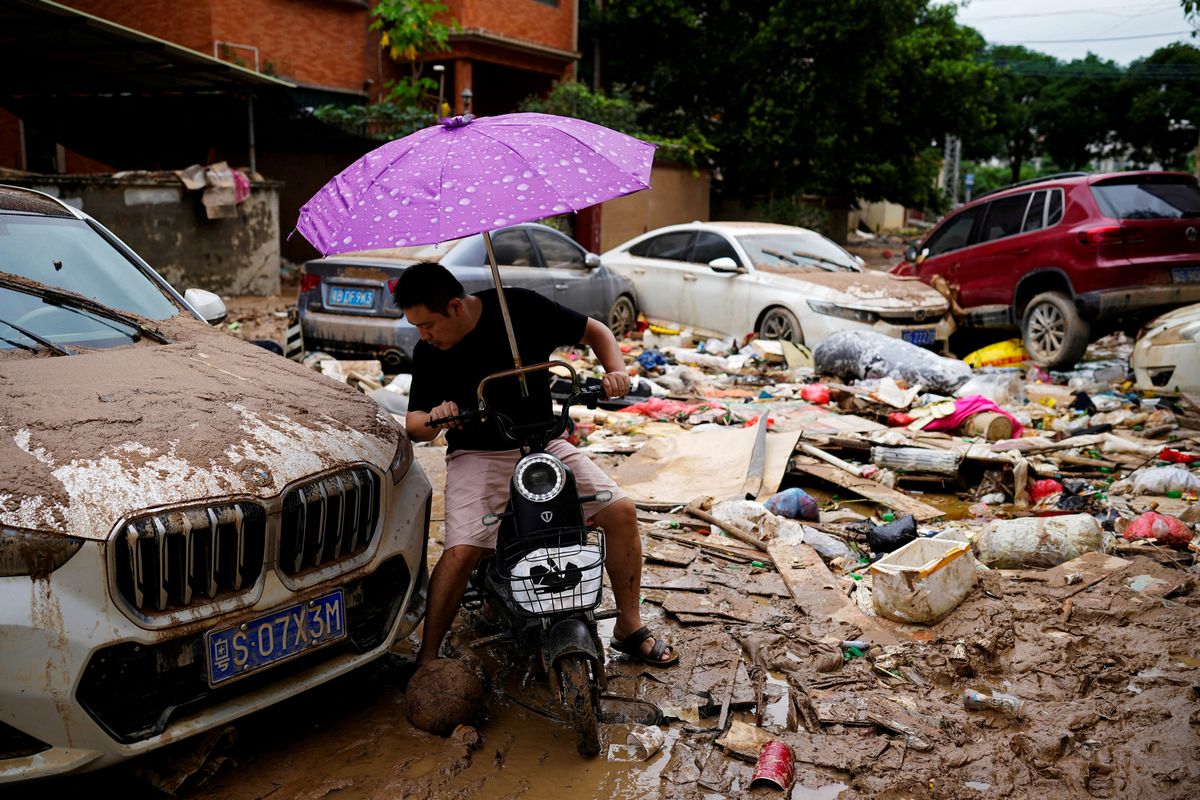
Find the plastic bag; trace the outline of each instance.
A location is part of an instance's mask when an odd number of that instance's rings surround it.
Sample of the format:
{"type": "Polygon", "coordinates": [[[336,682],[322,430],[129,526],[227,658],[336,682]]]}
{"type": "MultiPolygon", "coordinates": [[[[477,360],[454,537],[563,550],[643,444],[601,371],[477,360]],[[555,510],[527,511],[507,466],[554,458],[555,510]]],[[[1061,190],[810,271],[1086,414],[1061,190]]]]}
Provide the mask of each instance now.
{"type": "Polygon", "coordinates": [[[919,383],[928,390],[947,394],[952,393],[971,377],[971,367],[961,360],[944,358],[932,352],[902,340],[871,331],[854,330],[838,332],[822,340],[813,351],[814,366],[818,373],[835,375],[843,379],[854,379],[890,377],[907,382],[911,386],[919,383]]]}
{"type": "Polygon", "coordinates": [[[903,546],[917,537],[917,531],[913,515],[906,515],[883,525],[872,525],[868,528],[867,543],[873,553],[890,553],[903,546]]]}
{"type": "Polygon", "coordinates": [[[1090,552],[1105,549],[1108,538],[1094,518],[1086,513],[1042,518],[1030,517],[989,522],[975,539],[974,544],[978,560],[989,567],[1005,568],[1052,567],[1090,552]]]}
{"type": "Polygon", "coordinates": [[[980,395],[1001,406],[1021,403],[1023,394],[1024,382],[1019,372],[1008,370],[988,373],[976,373],[954,393],[959,397],[980,395]]]}
{"type": "Polygon", "coordinates": [[[1029,360],[1029,356],[1024,348],[1022,339],[1011,339],[986,346],[969,354],[964,358],[964,362],[975,368],[1014,366],[1019,365],[1029,360]]]}
{"type": "Polygon", "coordinates": [[[1186,469],[1178,466],[1169,466],[1146,469],[1138,471],[1132,477],[1132,487],[1135,494],[1167,495],[1172,492],[1195,492],[1200,491],[1200,477],[1186,469]]]}
{"type": "Polygon", "coordinates": [[[814,521],[819,520],[819,509],[816,500],[801,489],[793,487],[777,493],[765,501],[764,506],[773,513],[787,518],[814,521]]]}
{"type": "Polygon", "coordinates": [[[1042,479],[1034,481],[1031,487],[1031,498],[1035,503],[1047,497],[1062,493],[1064,487],[1059,481],[1051,479],[1042,479]]]}
{"type": "Polygon", "coordinates": [[[845,543],[835,537],[813,528],[803,525],[803,543],[808,544],[825,560],[830,561],[838,558],[849,559],[853,558],[853,553],[845,543]]]}
{"type": "Polygon", "coordinates": [[[828,404],[831,398],[830,391],[828,387],[822,384],[807,384],[801,388],[800,392],[802,399],[808,402],[821,405],[828,404]]]}
{"type": "Polygon", "coordinates": [[[1180,549],[1186,549],[1193,536],[1192,530],[1184,523],[1177,518],[1150,511],[1147,511],[1131,522],[1122,534],[1124,539],[1128,541],[1153,538],[1162,543],[1180,549]]]}

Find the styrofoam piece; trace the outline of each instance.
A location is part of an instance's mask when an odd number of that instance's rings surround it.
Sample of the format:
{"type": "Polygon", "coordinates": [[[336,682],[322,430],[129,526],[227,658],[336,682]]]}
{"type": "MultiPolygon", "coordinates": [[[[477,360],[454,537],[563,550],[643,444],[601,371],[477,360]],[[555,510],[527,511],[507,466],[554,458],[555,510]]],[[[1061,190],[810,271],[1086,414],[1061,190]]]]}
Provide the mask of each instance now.
{"type": "Polygon", "coordinates": [[[945,540],[918,538],[882,558],[871,566],[873,606],[879,615],[898,622],[932,624],[942,619],[962,602],[975,584],[976,572],[970,544],[945,540]]]}

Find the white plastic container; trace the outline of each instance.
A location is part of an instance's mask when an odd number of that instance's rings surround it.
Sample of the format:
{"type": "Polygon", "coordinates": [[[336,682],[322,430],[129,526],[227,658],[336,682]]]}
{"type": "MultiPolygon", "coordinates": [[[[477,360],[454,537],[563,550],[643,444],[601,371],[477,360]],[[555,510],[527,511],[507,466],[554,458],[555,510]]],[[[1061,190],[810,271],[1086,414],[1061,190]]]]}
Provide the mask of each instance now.
{"type": "Polygon", "coordinates": [[[871,566],[873,606],[877,614],[900,623],[935,624],[957,607],[970,592],[976,582],[976,570],[970,544],[946,540],[918,538],[884,557],[871,566]]]}

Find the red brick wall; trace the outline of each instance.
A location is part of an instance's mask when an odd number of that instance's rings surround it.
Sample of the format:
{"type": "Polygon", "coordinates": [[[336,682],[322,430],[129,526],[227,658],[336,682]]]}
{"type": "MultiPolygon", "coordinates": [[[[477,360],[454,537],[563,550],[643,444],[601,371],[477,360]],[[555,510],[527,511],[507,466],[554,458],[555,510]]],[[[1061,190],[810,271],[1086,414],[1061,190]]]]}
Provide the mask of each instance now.
{"type": "MultiPolygon", "coordinates": [[[[254,45],[260,49],[260,69],[300,83],[363,93],[365,79],[376,77],[375,51],[379,34],[369,31],[369,17],[366,9],[356,4],[329,0],[211,0],[214,39],[231,43],[254,45]]],[[[241,59],[249,57],[238,50],[241,59]]]]}
{"type": "Polygon", "coordinates": [[[212,15],[211,0],[60,0],[63,4],[151,35],[208,54],[212,55],[212,15]]]}
{"type": "MultiPolygon", "coordinates": [[[[363,5],[335,0],[64,0],[67,5],[212,56],[215,41],[259,48],[259,69],[299,83],[362,93],[365,78],[377,80],[376,49],[379,35],[368,30],[369,16],[363,5]]],[[[253,68],[253,52],[234,47],[231,51],[245,66],[253,68]]]]}
{"type": "Polygon", "coordinates": [[[574,42],[575,4],[584,0],[561,0],[557,8],[534,0],[443,0],[462,28],[478,28],[505,36],[532,42],[562,50],[572,50],[574,42]]]}

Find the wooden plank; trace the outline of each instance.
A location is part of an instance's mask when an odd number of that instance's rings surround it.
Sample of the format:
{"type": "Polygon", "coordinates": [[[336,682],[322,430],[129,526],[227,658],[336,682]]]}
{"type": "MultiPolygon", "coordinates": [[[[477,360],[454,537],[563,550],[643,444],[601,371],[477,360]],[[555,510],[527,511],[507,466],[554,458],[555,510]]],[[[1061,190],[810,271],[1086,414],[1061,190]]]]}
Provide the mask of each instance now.
{"type": "Polygon", "coordinates": [[[815,550],[807,545],[789,545],[772,542],[768,550],[796,605],[809,616],[826,618],[857,626],[866,640],[879,644],[895,644],[901,639],[890,628],[863,613],[841,590],[834,577],[815,550]]]}
{"type": "Polygon", "coordinates": [[[902,492],[885,486],[869,479],[856,477],[842,470],[806,457],[798,456],[793,459],[794,471],[799,471],[834,484],[901,513],[910,514],[918,521],[927,521],[943,516],[943,512],[939,509],[921,502],[902,492]]]}

